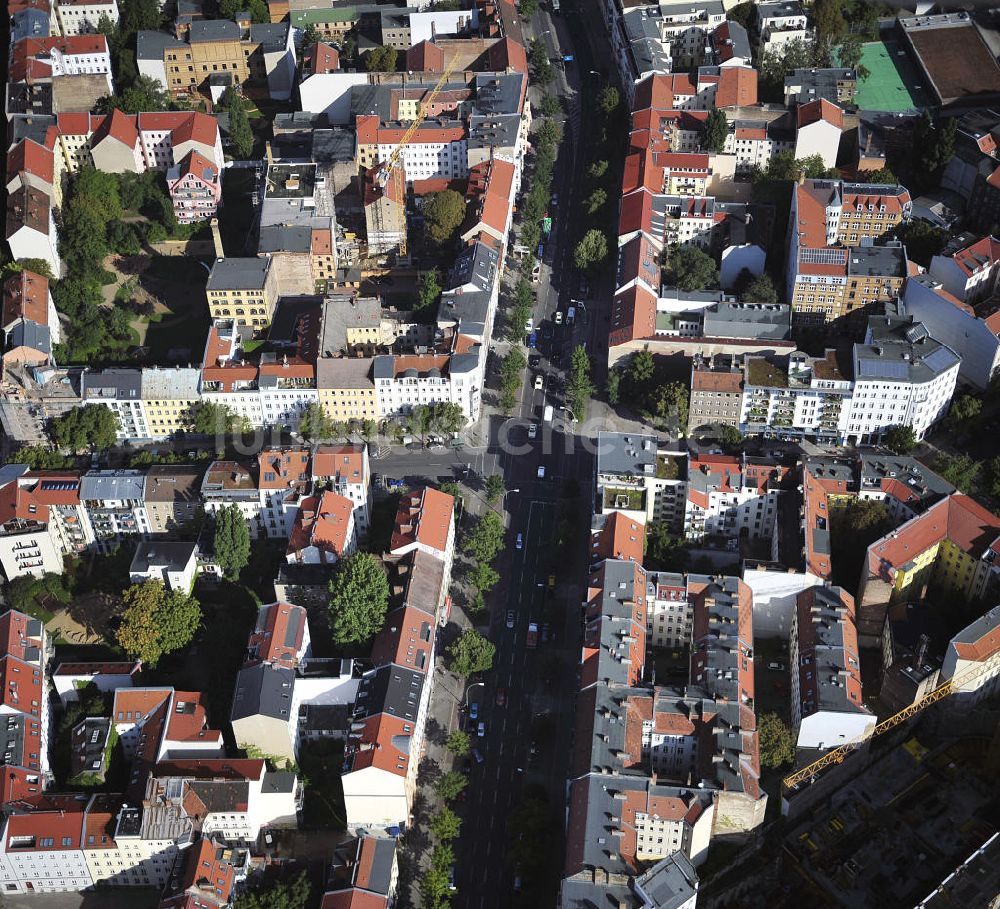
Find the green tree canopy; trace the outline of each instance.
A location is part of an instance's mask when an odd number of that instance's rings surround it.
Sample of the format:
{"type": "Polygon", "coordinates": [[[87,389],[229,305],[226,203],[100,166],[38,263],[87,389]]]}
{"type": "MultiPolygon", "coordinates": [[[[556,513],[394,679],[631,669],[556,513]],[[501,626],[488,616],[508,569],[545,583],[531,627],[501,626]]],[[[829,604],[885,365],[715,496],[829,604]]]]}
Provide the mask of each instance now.
{"type": "Polygon", "coordinates": [[[248,159],[252,156],[254,141],[254,137],[249,119],[247,103],[238,86],[229,86],[223,95],[222,106],[229,114],[229,137],[234,156],[240,159],[248,159]]]}
{"type": "Polygon", "coordinates": [[[982,412],[982,400],[968,393],[964,393],[955,397],[952,402],[947,419],[947,422],[951,429],[956,431],[968,429],[973,420],[982,412]]]}
{"type": "Polygon", "coordinates": [[[440,797],[447,801],[452,801],[465,789],[468,783],[467,779],[462,773],[455,771],[449,771],[440,777],[435,786],[435,790],[440,797]]]}
{"type": "Polygon", "coordinates": [[[930,113],[926,111],[918,121],[913,132],[913,141],[911,147],[911,161],[914,180],[919,190],[936,187],[939,183],[941,175],[948,162],[954,155],[957,120],[951,116],[935,122],[930,113]]]}
{"type": "Polygon", "coordinates": [[[866,171],[859,175],[859,179],[863,179],[865,183],[885,185],[894,185],[899,184],[899,180],[895,173],[887,166],[875,171],[866,171]]]}
{"type": "Polygon", "coordinates": [[[9,463],[26,464],[33,470],[54,470],[70,468],[74,465],[75,461],[73,457],[64,455],[49,446],[29,446],[18,449],[10,458],[9,463]]]}
{"type": "Polygon", "coordinates": [[[397,69],[398,52],[396,48],[388,46],[381,46],[370,49],[365,55],[365,67],[368,72],[393,72],[397,69]]]}
{"type": "Polygon", "coordinates": [[[965,455],[952,456],[943,454],[936,458],[933,464],[933,470],[963,493],[970,494],[974,492],[981,467],[980,463],[965,455]]]}
{"type": "Polygon", "coordinates": [[[438,810],[433,816],[429,825],[430,832],[440,841],[447,842],[456,839],[461,827],[461,819],[449,808],[445,806],[438,810]]]}
{"type": "Polygon", "coordinates": [[[608,196],[606,190],[602,187],[596,187],[587,198],[584,203],[584,207],[588,215],[592,216],[599,212],[606,204],[608,196]]]}
{"type": "Polygon", "coordinates": [[[705,126],[703,138],[703,146],[710,151],[718,153],[723,150],[728,133],[728,121],[724,110],[714,107],[709,113],[705,126]]]}
{"type": "Polygon", "coordinates": [[[883,436],[883,444],[897,454],[906,455],[915,448],[917,444],[917,438],[911,426],[897,425],[887,429],[883,436]]]}
{"type": "Polygon", "coordinates": [[[714,259],[709,255],[697,247],[688,245],[673,246],[667,256],[665,278],[668,283],[676,286],[685,291],[695,291],[718,286],[719,280],[719,271],[714,259]]]}
{"type": "Polygon", "coordinates": [[[595,229],[589,229],[574,249],[574,264],[578,270],[590,272],[600,268],[608,258],[608,245],[606,236],[602,231],[595,229]]]}
{"type": "Polygon", "coordinates": [[[691,556],[682,538],[672,535],[667,524],[662,521],[652,521],[647,526],[644,563],[647,568],[663,571],[686,571],[690,564],[691,556]]]}
{"type": "Polygon", "coordinates": [[[617,88],[612,85],[606,85],[600,91],[597,96],[597,107],[602,116],[606,118],[615,112],[621,103],[621,97],[617,88]]]}
{"type": "Polygon", "coordinates": [[[796,739],[793,731],[775,712],[766,712],[759,715],[757,724],[761,767],[768,769],[790,765],[795,761],[796,739]]]}
{"type": "Polygon", "coordinates": [[[51,429],[53,437],[58,447],[74,452],[87,450],[98,451],[106,450],[115,444],[120,424],[117,415],[104,404],[92,404],[78,406],[52,420],[51,429]]]}
{"type": "Polygon", "coordinates": [[[471,739],[467,733],[460,729],[456,729],[451,731],[447,737],[445,744],[446,749],[459,758],[464,757],[469,754],[471,747],[471,739]]]}
{"type": "Polygon", "coordinates": [[[948,231],[935,227],[928,222],[921,219],[911,219],[898,226],[894,232],[896,238],[902,241],[906,249],[907,258],[920,265],[928,268],[933,257],[940,253],[950,236],[948,231]]]}
{"type": "Polygon", "coordinates": [[[776,304],[780,302],[779,295],[769,274],[765,272],[752,279],[742,297],[744,302],[759,304],[776,304]]]}
{"type": "Polygon", "coordinates": [[[488,671],[492,667],[496,651],[495,645],[474,629],[469,628],[464,630],[461,636],[448,647],[449,659],[449,669],[457,675],[470,676],[476,673],[488,671]]]}
{"type": "Polygon", "coordinates": [[[986,462],[983,480],[985,490],[994,500],[1000,500],[1000,456],[995,456],[986,462]]]}
{"type": "Polygon", "coordinates": [[[572,352],[569,374],[566,383],[566,396],[575,417],[579,420],[584,420],[587,407],[595,391],[595,387],[590,375],[591,367],[590,358],[584,345],[577,345],[572,352]]]}
{"type": "Polygon", "coordinates": [[[197,401],[189,407],[185,415],[185,422],[193,433],[205,435],[227,435],[237,430],[241,421],[234,411],[226,405],[208,401],[197,401]]]}
{"type": "Polygon", "coordinates": [[[439,192],[429,194],[425,199],[421,210],[425,220],[425,232],[429,240],[437,246],[443,246],[453,241],[459,228],[465,217],[465,201],[462,195],[452,189],[446,189],[439,192]]]}
{"type": "Polygon", "coordinates": [[[491,510],[480,517],[472,530],[464,539],[462,545],[463,551],[482,564],[490,564],[503,548],[505,531],[502,518],[491,510]]]}
{"type": "Polygon", "coordinates": [[[233,904],[233,909],[307,909],[312,895],[312,888],[307,872],[302,872],[289,880],[281,881],[258,888],[245,891],[236,898],[233,904]]]}
{"type": "Polygon", "coordinates": [[[116,641],[129,656],[141,660],[147,667],[154,667],[162,656],[182,648],[190,642],[201,623],[202,613],[197,600],[181,591],[167,590],[162,582],[150,580],[129,587],[122,594],[123,613],[116,634],[116,641]]]}
{"type": "Polygon", "coordinates": [[[485,490],[486,498],[491,504],[499,501],[506,491],[504,480],[502,474],[492,474],[486,479],[485,490]]]}
{"type": "Polygon", "coordinates": [[[383,626],[389,599],[389,589],[387,577],[379,559],[370,553],[357,552],[339,561],[335,575],[330,583],[330,600],[329,607],[333,637],[339,645],[368,642],[383,626]]]}
{"type": "Polygon", "coordinates": [[[328,416],[322,404],[318,402],[311,402],[306,408],[302,414],[299,425],[299,433],[305,440],[316,441],[333,438],[335,425],[333,420],[328,416]]]}
{"type": "Polygon", "coordinates": [[[228,579],[234,580],[250,562],[251,544],[248,525],[236,503],[224,507],[216,513],[213,544],[214,558],[228,579]]]}
{"type": "Polygon", "coordinates": [[[442,292],[437,270],[433,269],[421,273],[419,278],[417,303],[413,310],[421,318],[433,319],[437,314],[442,292]]]}

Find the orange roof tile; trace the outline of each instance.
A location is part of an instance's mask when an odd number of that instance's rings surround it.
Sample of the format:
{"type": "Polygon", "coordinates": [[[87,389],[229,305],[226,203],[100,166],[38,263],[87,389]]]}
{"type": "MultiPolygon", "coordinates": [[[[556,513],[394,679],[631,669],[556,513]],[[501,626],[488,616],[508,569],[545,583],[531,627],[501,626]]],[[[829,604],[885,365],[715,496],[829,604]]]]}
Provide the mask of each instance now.
{"type": "Polygon", "coordinates": [[[417,543],[442,553],[446,550],[454,519],[455,497],[430,487],[424,487],[408,494],[401,499],[397,512],[389,550],[394,552],[417,543]]]}
{"type": "Polygon", "coordinates": [[[20,319],[26,319],[47,326],[49,313],[48,307],[49,285],[47,278],[25,269],[12,275],[3,283],[2,324],[5,328],[20,319]]]}

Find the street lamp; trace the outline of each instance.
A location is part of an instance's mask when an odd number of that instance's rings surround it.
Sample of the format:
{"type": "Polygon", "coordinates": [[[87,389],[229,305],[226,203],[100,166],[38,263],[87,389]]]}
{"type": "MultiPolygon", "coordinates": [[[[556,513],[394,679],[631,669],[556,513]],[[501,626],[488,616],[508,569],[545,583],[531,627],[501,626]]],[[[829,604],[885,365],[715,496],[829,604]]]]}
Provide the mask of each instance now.
{"type": "Polygon", "coordinates": [[[462,702],[464,706],[468,706],[468,698],[469,694],[473,688],[478,687],[485,687],[485,682],[476,682],[468,686],[466,690],[465,695],[462,702]]]}

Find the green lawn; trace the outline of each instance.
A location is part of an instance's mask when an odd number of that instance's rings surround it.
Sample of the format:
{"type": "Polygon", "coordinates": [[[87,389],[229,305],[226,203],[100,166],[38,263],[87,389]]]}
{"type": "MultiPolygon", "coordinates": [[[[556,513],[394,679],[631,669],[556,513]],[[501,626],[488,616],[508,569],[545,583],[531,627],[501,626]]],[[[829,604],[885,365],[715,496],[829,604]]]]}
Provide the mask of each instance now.
{"type": "Polygon", "coordinates": [[[931,103],[923,86],[922,78],[902,45],[893,38],[864,44],[861,64],[872,74],[858,85],[855,101],[858,107],[865,110],[896,112],[910,111],[931,103]]]}

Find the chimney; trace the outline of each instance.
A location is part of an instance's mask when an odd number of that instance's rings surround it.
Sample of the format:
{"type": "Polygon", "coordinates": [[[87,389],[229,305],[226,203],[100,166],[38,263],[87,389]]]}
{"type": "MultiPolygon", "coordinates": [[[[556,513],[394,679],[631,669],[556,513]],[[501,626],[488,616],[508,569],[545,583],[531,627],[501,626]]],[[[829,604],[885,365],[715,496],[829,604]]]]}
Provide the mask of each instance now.
{"type": "Polygon", "coordinates": [[[213,217],[210,221],[210,226],[212,234],[214,250],[214,255],[217,260],[225,257],[218,217],[213,217]]]}

